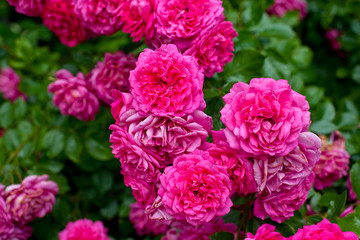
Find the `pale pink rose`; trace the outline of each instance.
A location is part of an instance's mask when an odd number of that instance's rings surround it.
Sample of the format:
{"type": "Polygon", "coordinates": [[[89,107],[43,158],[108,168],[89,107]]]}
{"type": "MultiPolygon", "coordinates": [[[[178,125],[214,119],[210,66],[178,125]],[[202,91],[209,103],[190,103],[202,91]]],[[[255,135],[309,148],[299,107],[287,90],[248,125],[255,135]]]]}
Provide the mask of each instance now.
{"type": "Polygon", "coordinates": [[[316,176],[314,183],[314,189],[321,190],[331,186],[336,181],[347,175],[347,170],[349,169],[350,155],[346,152],[345,145],[345,139],[343,135],[338,131],[332,133],[330,140],[330,143],[328,143],[326,136],[320,136],[322,139],[321,154],[320,159],[315,166],[314,169],[316,176]]]}
{"type": "Polygon", "coordinates": [[[99,61],[95,67],[90,73],[85,76],[85,80],[89,83],[91,89],[96,95],[100,100],[109,105],[115,100],[112,96],[112,93],[114,89],[127,92],[129,90],[130,86],[128,78],[131,70],[135,68],[136,58],[131,55],[128,55],[121,51],[118,51],[113,54],[109,53],[105,53],[105,57],[103,62],[99,61]]]}
{"type": "Polygon", "coordinates": [[[2,196],[3,194],[3,192],[4,186],[0,184],[0,240],[4,240],[9,239],[9,235],[10,237],[13,233],[15,229],[14,224],[13,224],[11,215],[8,210],[6,204],[6,203],[2,196]]]}
{"type": "Polygon", "coordinates": [[[2,93],[4,98],[13,102],[14,101],[18,98],[21,97],[26,101],[26,95],[19,90],[18,86],[20,82],[20,79],[16,72],[10,67],[6,67],[1,69],[0,70],[0,93],[2,93]]]}
{"type": "Polygon", "coordinates": [[[88,90],[87,85],[85,81],[82,73],[78,73],[76,77],[75,77],[68,71],[64,69],[58,70],[55,75],[56,81],[52,83],[48,86],[48,91],[54,94],[53,101],[54,105],[59,107],[60,110],[63,115],[69,115],[74,116],[79,119],[85,121],[93,120],[99,108],[99,102],[95,95],[88,90]]]}
{"type": "Polygon", "coordinates": [[[195,59],[190,56],[185,56],[180,53],[175,45],[162,45],[160,48],[155,50],[146,49],[140,54],[134,70],[130,72],[129,82],[132,88],[131,92],[136,100],[134,103],[135,109],[144,111],[145,113],[150,112],[155,115],[164,116],[172,115],[181,116],[185,114],[194,112],[200,105],[203,100],[203,94],[202,90],[204,78],[203,74],[199,70],[195,59]]]}
{"type": "Polygon", "coordinates": [[[348,191],[348,199],[349,201],[353,201],[357,199],[356,193],[354,191],[352,187],[351,181],[351,177],[349,176],[346,182],[346,184],[348,191]]]}
{"type": "Polygon", "coordinates": [[[34,17],[40,16],[41,12],[46,1],[47,0],[7,0],[10,5],[15,7],[16,11],[19,13],[29,16],[36,16],[34,17]]]}
{"type": "Polygon", "coordinates": [[[163,234],[167,233],[165,232],[171,227],[169,226],[164,224],[157,220],[150,219],[148,215],[145,212],[145,207],[137,203],[134,203],[130,205],[130,209],[129,218],[131,223],[133,224],[136,231],[139,236],[145,236],[143,235],[152,236],[157,236],[163,234]]]}
{"type": "Polygon", "coordinates": [[[247,238],[244,239],[246,240],[285,240],[286,238],[284,237],[279,233],[275,231],[275,226],[268,224],[262,224],[257,230],[256,234],[254,236],[253,234],[248,232],[247,234],[247,238]]]}
{"type": "Polygon", "coordinates": [[[250,156],[284,156],[294,149],[298,144],[298,139],[300,132],[307,131],[310,124],[310,118],[309,105],[304,96],[292,90],[291,87],[286,80],[276,80],[269,78],[255,78],[250,81],[249,85],[242,82],[236,83],[232,88],[229,93],[224,96],[225,105],[221,112],[221,121],[225,124],[226,128],[224,132],[231,148],[238,150],[242,150],[250,156]]]}
{"type": "Polygon", "coordinates": [[[305,1],[301,0],[275,0],[274,3],[267,11],[270,15],[276,15],[280,18],[284,16],[287,12],[297,10],[300,12],[300,16],[299,16],[301,20],[304,19],[307,13],[307,4],[305,1]]]}
{"type": "Polygon", "coordinates": [[[351,232],[342,232],[340,228],[337,224],[329,222],[327,219],[323,219],[321,222],[313,225],[308,226],[304,226],[303,229],[299,229],[297,233],[295,235],[288,238],[290,240],[322,240],[326,239],[337,240],[357,240],[359,239],[357,235],[355,233],[351,232]]]}
{"type": "Polygon", "coordinates": [[[107,233],[108,229],[104,227],[103,223],[101,221],[97,221],[93,222],[92,220],[86,219],[80,219],[74,222],[69,222],[64,230],[59,233],[59,240],[110,240],[110,239],[107,235],[107,233]]]}
{"type": "Polygon", "coordinates": [[[156,184],[157,183],[149,183],[144,181],[140,179],[137,179],[127,175],[124,175],[124,184],[132,189],[132,193],[137,202],[140,204],[147,206],[153,203],[157,195],[158,188],[156,184]]]}
{"type": "Polygon", "coordinates": [[[120,15],[122,10],[119,2],[122,1],[110,0],[71,0],[74,7],[74,12],[80,21],[83,26],[88,29],[92,32],[96,34],[103,35],[110,35],[120,30],[122,26],[121,16],[120,15]]]}
{"type": "Polygon", "coordinates": [[[124,25],[122,30],[126,33],[129,33],[130,35],[136,42],[141,40],[144,35],[147,38],[152,38],[154,34],[155,30],[155,23],[156,19],[155,12],[155,4],[158,0],[124,0],[120,3],[121,11],[121,18],[124,25]]]}
{"type": "Polygon", "coordinates": [[[58,37],[63,44],[72,47],[86,40],[87,36],[84,28],[80,21],[75,14],[70,0],[50,0],[46,2],[46,3],[41,14],[41,16],[44,25],[58,37]]]}
{"type": "Polygon", "coordinates": [[[224,18],[223,15],[222,1],[218,0],[186,0],[182,1],[174,0],[159,0],[156,11],[157,20],[156,27],[158,36],[158,34],[175,41],[176,45],[181,49],[186,49],[189,45],[191,40],[203,30],[211,28],[218,23],[218,21],[224,18]]]}
{"type": "Polygon", "coordinates": [[[55,196],[59,190],[56,183],[48,179],[48,175],[36,176],[37,175],[32,175],[27,177],[23,180],[21,184],[16,184],[8,186],[5,190],[3,194],[5,200],[8,208],[13,220],[14,221],[21,224],[25,224],[32,221],[36,218],[41,218],[50,212],[51,212],[55,203],[55,196]]]}
{"type": "Polygon", "coordinates": [[[162,203],[168,213],[178,220],[185,220],[189,223],[195,226],[205,222],[210,222],[215,216],[224,216],[229,212],[232,205],[230,198],[231,189],[232,185],[225,168],[214,164],[214,161],[208,153],[204,151],[197,150],[192,153],[181,155],[175,158],[173,166],[165,168],[165,174],[160,177],[161,185],[158,194],[162,199],[162,203]]]}
{"type": "Polygon", "coordinates": [[[227,21],[223,21],[211,29],[209,29],[204,31],[199,37],[194,39],[189,48],[183,53],[186,55],[190,55],[196,58],[198,62],[200,70],[203,71],[206,77],[212,77],[215,73],[222,72],[224,67],[226,63],[231,62],[233,57],[234,45],[233,39],[238,35],[233,26],[231,22],[227,21]]]}

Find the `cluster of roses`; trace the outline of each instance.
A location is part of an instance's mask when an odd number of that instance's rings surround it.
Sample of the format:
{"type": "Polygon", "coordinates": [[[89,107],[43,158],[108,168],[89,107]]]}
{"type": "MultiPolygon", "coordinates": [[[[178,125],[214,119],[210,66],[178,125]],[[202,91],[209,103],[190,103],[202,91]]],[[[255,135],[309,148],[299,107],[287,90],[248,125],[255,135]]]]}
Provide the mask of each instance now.
{"type": "Polygon", "coordinates": [[[98,62],[94,69],[84,76],[83,73],[79,73],[74,77],[69,71],[62,69],[55,74],[56,80],[48,86],[48,91],[54,93],[53,102],[55,106],[58,106],[62,114],[74,116],[81,120],[86,121],[93,120],[97,112],[98,112],[100,103],[107,105],[109,105],[115,100],[111,94],[114,89],[125,92],[129,91],[129,83],[128,81],[129,73],[135,66],[136,58],[131,55],[128,55],[120,51],[113,54],[107,53],[106,52],[104,61],[98,62]]]}
{"type": "Polygon", "coordinates": [[[9,100],[13,102],[14,101],[18,98],[20,97],[26,100],[27,98],[26,94],[23,93],[19,90],[20,78],[16,72],[10,67],[6,67],[1,69],[0,70],[0,91],[5,99],[9,100]]]}
{"type": "Polygon", "coordinates": [[[58,187],[56,183],[48,179],[48,175],[37,176],[33,175],[25,178],[21,184],[16,184],[5,187],[0,184],[0,240],[26,240],[31,235],[32,231],[31,227],[27,225],[30,222],[37,218],[41,218],[51,211],[55,202],[55,196],[58,191],[58,187]]]}

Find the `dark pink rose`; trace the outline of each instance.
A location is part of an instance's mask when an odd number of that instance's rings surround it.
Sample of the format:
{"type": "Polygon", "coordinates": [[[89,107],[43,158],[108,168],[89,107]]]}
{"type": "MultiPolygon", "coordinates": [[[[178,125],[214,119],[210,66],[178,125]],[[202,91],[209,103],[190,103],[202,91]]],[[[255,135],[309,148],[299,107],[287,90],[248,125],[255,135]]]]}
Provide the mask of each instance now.
{"type": "Polygon", "coordinates": [[[280,234],[281,233],[275,232],[275,226],[268,224],[262,224],[257,230],[256,234],[254,235],[251,233],[247,233],[247,238],[244,239],[246,240],[285,240],[287,239],[280,234]]]}
{"type": "Polygon", "coordinates": [[[36,16],[34,17],[40,16],[42,10],[44,5],[45,5],[46,0],[7,0],[10,5],[15,7],[16,11],[19,13],[24,14],[28,16],[36,16]]]}
{"type": "Polygon", "coordinates": [[[41,14],[42,19],[44,25],[58,37],[62,43],[70,47],[73,47],[78,44],[86,40],[86,34],[85,30],[80,21],[75,14],[70,0],[50,0],[47,1],[41,14]]]}
{"type": "MultiPolygon", "coordinates": [[[[19,223],[15,223],[14,226],[14,231],[6,238],[3,240],[27,240],[32,234],[32,229],[30,226],[18,224],[19,223]]],[[[0,240],[1,238],[1,233],[0,235],[0,240]]],[[[1,232],[1,227],[0,230],[1,232]]]]}
{"type": "Polygon", "coordinates": [[[21,97],[26,101],[27,98],[26,95],[19,90],[18,86],[20,82],[20,79],[16,72],[10,67],[8,67],[0,69],[0,93],[2,93],[4,98],[13,102],[14,101],[18,98],[21,97]]]}
{"type": "Polygon", "coordinates": [[[0,239],[2,240],[9,239],[9,235],[10,237],[13,233],[15,229],[14,224],[13,224],[11,215],[7,208],[6,203],[2,196],[3,194],[4,186],[0,184],[0,239]]]}
{"type": "Polygon", "coordinates": [[[345,147],[345,139],[343,135],[339,131],[335,131],[331,136],[329,144],[325,136],[321,136],[322,140],[321,153],[320,159],[314,167],[314,171],[316,175],[314,183],[314,189],[321,190],[331,186],[336,181],[347,175],[347,170],[349,169],[350,155],[346,152],[345,147]]]}
{"type": "Polygon", "coordinates": [[[157,195],[158,188],[155,183],[149,183],[144,181],[140,179],[137,179],[127,175],[124,175],[124,184],[132,189],[132,193],[137,202],[140,204],[147,206],[153,203],[157,195]]]}
{"type": "Polygon", "coordinates": [[[198,37],[193,40],[189,48],[183,54],[194,56],[197,60],[199,65],[200,70],[203,71],[206,77],[212,77],[215,73],[222,72],[224,67],[226,63],[231,62],[233,57],[234,45],[233,38],[237,37],[237,33],[233,27],[232,23],[228,21],[223,21],[212,28],[205,31],[198,37]]]}
{"type": "Polygon", "coordinates": [[[162,45],[160,48],[155,50],[146,49],[140,54],[134,70],[130,72],[129,82],[132,88],[131,92],[136,100],[133,104],[137,110],[141,110],[146,113],[150,112],[155,115],[164,116],[172,115],[179,116],[194,112],[201,104],[203,97],[202,89],[204,76],[199,70],[195,59],[190,56],[185,56],[180,53],[175,45],[162,45]]]}
{"type": "Polygon", "coordinates": [[[86,219],[80,219],[74,222],[70,222],[67,224],[65,229],[59,233],[59,240],[110,240],[110,239],[107,235],[107,233],[108,229],[104,227],[103,223],[101,221],[97,221],[93,222],[92,220],[86,219]]]}
{"type": "Polygon", "coordinates": [[[357,240],[359,239],[357,235],[355,233],[351,232],[342,232],[339,226],[336,224],[330,222],[326,219],[323,219],[321,222],[313,225],[308,226],[304,226],[304,228],[303,229],[299,229],[297,233],[295,235],[288,238],[290,240],[322,240],[326,239],[337,240],[357,240]]]}
{"type": "Polygon", "coordinates": [[[99,108],[99,104],[98,100],[94,94],[90,92],[85,81],[82,73],[78,73],[75,78],[68,70],[62,69],[55,73],[56,81],[52,83],[48,86],[48,91],[54,94],[53,101],[54,105],[59,107],[60,110],[63,115],[69,115],[74,116],[79,119],[85,121],[93,120],[99,108]]]}
{"type": "Polygon", "coordinates": [[[232,205],[230,198],[232,184],[227,174],[226,168],[215,164],[208,152],[197,150],[192,153],[181,155],[175,158],[173,166],[165,168],[165,174],[160,177],[161,185],[158,194],[162,199],[162,203],[168,213],[177,220],[185,220],[189,223],[195,226],[205,222],[210,222],[215,216],[224,216],[229,212],[232,205]]]}
{"type": "Polygon", "coordinates": [[[301,0],[275,0],[274,3],[267,11],[270,15],[276,15],[280,18],[284,16],[287,12],[297,10],[300,12],[300,19],[304,19],[307,13],[307,4],[305,1],[301,0]]]}
{"type": "Polygon", "coordinates": [[[284,156],[294,149],[298,144],[298,139],[300,132],[307,131],[310,124],[310,118],[309,105],[304,96],[292,90],[291,87],[286,80],[280,80],[276,81],[270,78],[255,78],[250,81],[249,85],[241,82],[236,83],[232,88],[229,93],[224,96],[225,105],[221,112],[221,121],[225,124],[226,128],[224,132],[231,148],[243,151],[250,156],[284,156]]]}
{"type": "Polygon", "coordinates": [[[162,237],[161,240],[179,240],[179,234],[175,228],[173,228],[169,229],[166,233],[165,236],[162,237]]]}
{"type": "Polygon", "coordinates": [[[131,70],[135,68],[136,58],[131,55],[124,54],[121,50],[113,54],[109,53],[105,53],[105,58],[103,62],[99,61],[95,67],[90,73],[85,76],[85,80],[89,83],[90,87],[92,90],[100,100],[109,105],[115,100],[112,96],[112,93],[114,89],[127,92],[129,90],[130,86],[128,78],[131,70]]]}

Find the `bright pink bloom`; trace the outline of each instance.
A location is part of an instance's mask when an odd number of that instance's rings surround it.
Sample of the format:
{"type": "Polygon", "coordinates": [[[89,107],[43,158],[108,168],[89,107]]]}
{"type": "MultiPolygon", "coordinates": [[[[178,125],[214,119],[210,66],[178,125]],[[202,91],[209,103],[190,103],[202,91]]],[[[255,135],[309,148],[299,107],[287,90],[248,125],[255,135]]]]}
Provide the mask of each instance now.
{"type": "Polygon", "coordinates": [[[167,233],[165,232],[171,227],[162,223],[158,220],[149,219],[149,217],[145,212],[145,207],[137,203],[134,203],[130,205],[130,209],[129,218],[133,225],[138,235],[142,236],[146,235],[155,236],[167,233]]]}
{"type": "Polygon", "coordinates": [[[44,217],[47,213],[51,212],[54,204],[55,204],[55,196],[59,190],[56,183],[48,179],[48,175],[36,176],[37,175],[32,175],[27,177],[23,180],[21,184],[16,184],[8,186],[5,190],[3,194],[5,201],[14,221],[21,224],[25,224],[32,221],[36,218],[40,218],[44,217]]]}
{"type": "Polygon", "coordinates": [[[233,38],[237,37],[237,33],[233,27],[232,23],[228,21],[223,21],[213,28],[206,30],[197,38],[192,42],[189,49],[184,52],[185,55],[190,55],[196,58],[198,62],[200,70],[203,71],[206,77],[211,77],[218,72],[222,72],[224,67],[226,63],[231,62],[233,57],[234,45],[233,38]]]}
{"type": "Polygon", "coordinates": [[[122,26],[121,16],[120,15],[122,10],[119,1],[111,0],[72,0],[74,7],[74,12],[80,21],[83,26],[88,29],[92,32],[96,34],[103,35],[110,35],[120,30],[122,26]]]}
{"type": "Polygon", "coordinates": [[[305,225],[303,229],[299,229],[297,233],[289,238],[287,239],[292,240],[322,240],[326,239],[337,240],[356,240],[360,239],[358,237],[355,233],[351,232],[342,232],[339,226],[336,224],[329,222],[327,219],[323,219],[321,222],[314,225],[306,226],[305,225]]]}
{"type": "Polygon", "coordinates": [[[20,82],[20,79],[16,72],[10,67],[5,67],[7,68],[0,69],[0,93],[2,93],[4,98],[11,101],[15,101],[17,98],[22,97],[25,101],[26,99],[26,95],[19,90],[18,86],[20,82]]]}
{"type": "Polygon", "coordinates": [[[42,10],[45,3],[45,0],[7,0],[10,5],[15,7],[16,11],[19,13],[24,14],[28,16],[34,16],[36,17],[40,15],[42,10]]]}
{"type": "Polygon", "coordinates": [[[169,229],[166,233],[165,236],[162,237],[161,240],[179,240],[179,234],[175,228],[173,228],[169,229]]]}
{"type": "Polygon", "coordinates": [[[354,191],[352,187],[351,181],[351,177],[349,176],[346,182],[346,184],[348,191],[348,199],[349,201],[353,201],[357,199],[356,193],[354,191]]]}
{"type": "Polygon", "coordinates": [[[156,21],[155,12],[155,4],[157,0],[125,0],[120,3],[121,11],[121,17],[123,24],[123,31],[130,34],[130,36],[134,38],[134,41],[140,41],[144,35],[146,38],[152,38],[154,34],[155,30],[155,19],[156,21]]]}
{"type": "Polygon", "coordinates": [[[133,177],[126,175],[124,175],[124,184],[129,187],[130,186],[132,190],[132,193],[137,202],[140,204],[147,206],[153,203],[157,195],[158,188],[155,183],[149,183],[144,181],[140,179],[137,179],[133,177]]]}
{"type": "Polygon", "coordinates": [[[315,166],[314,169],[316,176],[314,183],[314,189],[321,190],[331,186],[336,181],[347,175],[347,171],[349,168],[350,155],[346,152],[345,147],[345,139],[343,135],[339,131],[335,131],[331,136],[330,143],[327,142],[327,138],[325,136],[321,136],[322,140],[321,153],[320,159],[315,166]]]}
{"type": "Polygon", "coordinates": [[[105,53],[105,58],[103,62],[99,61],[93,70],[89,74],[85,76],[86,81],[89,82],[90,87],[92,90],[100,100],[109,105],[115,100],[112,96],[112,91],[115,89],[122,91],[128,91],[130,87],[129,79],[130,70],[135,69],[136,58],[131,55],[127,55],[121,51],[119,51],[113,54],[109,53],[105,53]]]}
{"type": "Polygon", "coordinates": [[[267,11],[270,15],[276,15],[280,18],[284,16],[287,12],[297,10],[300,12],[300,19],[304,19],[307,13],[307,4],[305,1],[301,0],[275,0],[274,3],[267,11]]]}
{"type": "Polygon", "coordinates": [[[59,233],[59,240],[110,240],[110,239],[107,235],[107,228],[104,227],[102,222],[100,221],[96,221],[94,222],[88,219],[80,219],[74,222],[69,222],[66,227],[63,231],[59,233]]]}
{"type": "Polygon", "coordinates": [[[48,87],[48,91],[54,94],[53,101],[54,105],[59,107],[60,110],[63,115],[70,115],[74,116],[79,119],[85,121],[93,120],[99,108],[99,104],[98,100],[95,95],[88,90],[86,82],[84,81],[84,77],[82,73],[78,73],[75,78],[68,70],[62,69],[56,72],[55,77],[57,78],[55,82],[51,83],[48,87]]]}
{"type": "Polygon", "coordinates": [[[161,185],[158,194],[162,199],[162,203],[168,213],[178,220],[184,220],[193,225],[197,225],[206,222],[210,222],[215,216],[223,216],[229,212],[232,204],[229,196],[232,190],[232,185],[225,168],[214,164],[214,161],[207,152],[197,150],[190,154],[185,154],[175,158],[173,166],[165,168],[165,174],[160,177],[161,185]]]}
{"type": "Polygon", "coordinates": [[[131,92],[136,100],[134,103],[135,109],[144,111],[145,113],[150,112],[155,115],[164,116],[172,115],[181,116],[185,114],[194,112],[201,104],[203,97],[202,87],[204,78],[203,74],[199,70],[196,61],[192,56],[185,56],[180,53],[175,45],[162,45],[160,48],[155,50],[146,49],[140,54],[134,70],[130,72],[130,76],[129,80],[132,88],[131,92]]]}
{"type": "Polygon", "coordinates": [[[72,1],[54,0],[47,1],[41,14],[42,19],[44,25],[58,37],[62,43],[70,47],[73,47],[78,44],[86,40],[86,34],[85,30],[80,21],[75,14],[71,2],[72,1]]]}
{"type": "Polygon", "coordinates": [[[259,156],[263,155],[278,156],[284,156],[294,149],[298,144],[298,139],[300,132],[307,131],[310,124],[310,118],[309,105],[304,96],[292,90],[291,87],[286,80],[280,80],[276,81],[270,78],[255,78],[250,81],[249,85],[242,82],[236,83],[232,88],[229,93],[224,96],[225,105],[221,112],[221,121],[225,124],[226,128],[224,131],[231,148],[238,150],[242,150],[251,156],[259,156]]]}
{"type": "Polygon", "coordinates": [[[287,239],[280,234],[281,233],[275,232],[275,226],[268,224],[262,224],[257,230],[256,234],[254,235],[250,233],[247,233],[247,238],[244,240],[284,240],[287,239]]]}

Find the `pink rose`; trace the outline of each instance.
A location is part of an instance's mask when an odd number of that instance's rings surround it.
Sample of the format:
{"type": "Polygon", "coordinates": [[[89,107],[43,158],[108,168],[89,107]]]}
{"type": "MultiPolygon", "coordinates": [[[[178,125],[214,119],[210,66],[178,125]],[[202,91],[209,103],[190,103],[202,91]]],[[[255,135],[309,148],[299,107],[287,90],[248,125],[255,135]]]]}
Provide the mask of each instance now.
{"type": "Polygon", "coordinates": [[[336,224],[330,222],[326,219],[323,219],[321,222],[314,225],[306,226],[305,225],[303,229],[299,229],[297,233],[289,238],[287,239],[292,240],[322,240],[326,239],[337,240],[357,240],[359,239],[357,235],[355,233],[351,232],[342,232],[339,226],[336,224]]]}
{"type": "Polygon", "coordinates": [[[166,233],[165,236],[162,237],[161,240],[179,240],[179,234],[175,228],[173,228],[169,229],[166,233]]]}
{"type": "Polygon", "coordinates": [[[223,216],[229,212],[232,204],[229,196],[232,190],[231,182],[224,167],[212,164],[214,161],[207,152],[197,150],[192,153],[179,156],[175,158],[173,166],[165,168],[165,174],[160,177],[161,185],[158,194],[162,199],[162,203],[168,213],[178,220],[185,220],[189,223],[195,226],[205,222],[210,222],[215,216],[223,216]]]}
{"type": "Polygon", "coordinates": [[[75,78],[68,70],[62,69],[55,73],[56,81],[52,83],[48,86],[48,91],[54,94],[53,101],[54,105],[59,107],[62,114],[74,116],[79,119],[85,121],[93,120],[99,108],[99,104],[98,100],[95,95],[88,90],[86,82],[84,81],[84,77],[82,73],[78,73],[75,78]]]}
{"type": "Polygon", "coordinates": [[[74,7],[74,12],[80,21],[83,26],[88,29],[95,34],[102,35],[109,35],[113,34],[121,29],[122,25],[121,17],[120,15],[122,10],[119,1],[111,0],[72,0],[74,7]]]}
{"type": "Polygon", "coordinates": [[[21,224],[25,224],[32,221],[36,218],[40,218],[44,217],[47,213],[51,212],[54,204],[55,204],[55,196],[59,190],[56,183],[48,179],[48,175],[44,175],[40,176],[33,175],[27,177],[23,180],[21,184],[16,184],[8,186],[5,190],[3,194],[5,201],[14,221],[21,224]]]}
{"type": "Polygon", "coordinates": [[[20,79],[16,72],[10,67],[8,67],[0,69],[0,93],[2,93],[4,98],[13,102],[18,98],[21,97],[26,101],[26,95],[19,90],[18,86],[20,82],[20,79]]]}
{"type": "Polygon", "coordinates": [[[3,200],[2,194],[4,187],[3,185],[0,185],[0,239],[2,240],[9,239],[9,237],[14,231],[14,224],[13,224],[11,215],[8,210],[4,198],[3,200]]]}
{"type": "Polygon", "coordinates": [[[125,175],[124,176],[124,184],[132,189],[132,193],[134,197],[139,204],[147,206],[153,203],[157,195],[158,188],[155,183],[149,183],[144,181],[140,179],[137,179],[131,176],[125,175]]]}
{"type": "Polygon", "coordinates": [[[112,96],[112,91],[115,89],[122,91],[128,91],[130,87],[129,80],[128,81],[130,70],[135,68],[136,59],[132,55],[128,55],[120,51],[113,54],[109,53],[105,53],[105,58],[103,62],[98,62],[94,69],[90,73],[85,76],[86,81],[88,82],[92,90],[100,100],[109,105],[115,100],[112,96]]]}
{"type": "Polygon", "coordinates": [[[272,15],[276,15],[280,18],[284,16],[287,12],[297,10],[300,12],[300,16],[299,16],[301,20],[304,19],[307,13],[307,4],[305,1],[301,0],[275,0],[273,5],[268,9],[267,10],[268,14],[272,15]]]}
{"type": "Polygon", "coordinates": [[[86,34],[85,30],[80,21],[75,14],[70,0],[48,0],[45,5],[41,15],[44,25],[58,37],[62,43],[70,47],[73,47],[78,44],[86,40],[86,34]]]}
{"type": "Polygon", "coordinates": [[[196,58],[198,62],[200,70],[203,71],[206,77],[211,77],[218,72],[222,72],[224,67],[226,63],[231,62],[233,57],[234,45],[233,39],[238,35],[233,26],[231,22],[227,21],[223,21],[213,28],[207,30],[197,38],[195,38],[189,48],[183,53],[186,55],[190,55],[196,58]]]}
{"type": "Polygon", "coordinates": [[[155,20],[156,20],[154,7],[157,0],[125,0],[120,3],[121,9],[121,17],[123,24],[123,30],[125,33],[129,33],[131,37],[133,37],[136,42],[141,40],[143,36],[148,38],[152,38],[154,34],[155,30],[155,20]]]}
{"type": "Polygon", "coordinates": [[[40,15],[46,0],[7,0],[10,5],[15,7],[16,11],[19,13],[24,14],[28,16],[32,16],[36,17],[40,15]]]}
{"type": "Polygon", "coordinates": [[[246,240],[283,240],[287,239],[280,234],[281,233],[275,232],[275,226],[268,224],[262,224],[257,230],[256,234],[254,235],[251,233],[247,233],[247,238],[244,239],[246,240]]]}
{"type": "MultiPolygon", "coordinates": [[[[27,240],[32,234],[32,229],[30,226],[18,224],[16,222],[14,230],[6,239],[7,240],[27,240]]],[[[1,233],[0,235],[0,240],[1,238],[1,233]]]]}
{"type": "Polygon", "coordinates": [[[116,123],[118,123],[121,116],[126,112],[131,109],[133,109],[132,103],[133,101],[133,96],[129,93],[120,92],[120,91],[115,89],[114,91],[113,89],[112,95],[115,100],[111,104],[111,112],[113,117],[116,121],[116,123]]]}
{"type": "Polygon", "coordinates": [[[140,54],[134,70],[130,72],[129,82],[132,88],[131,92],[136,100],[134,103],[135,109],[144,111],[145,113],[150,112],[155,115],[164,116],[172,115],[181,116],[185,114],[194,112],[201,104],[203,97],[202,89],[204,76],[199,70],[195,59],[190,56],[185,56],[180,53],[175,45],[162,45],[160,48],[155,50],[146,49],[140,54]]]}
{"type": "Polygon", "coordinates": [[[145,207],[137,203],[134,203],[130,205],[130,209],[129,218],[133,225],[138,235],[141,236],[147,235],[148,236],[157,236],[163,234],[167,233],[166,232],[170,227],[167,225],[163,224],[158,220],[149,219],[149,217],[145,212],[145,207]]]}
{"type": "Polygon", "coordinates": [[[250,81],[249,85],[241,82],[236,83],[232,88],[229,93],[224,96],[225,105],[221,112],[221,121],[225,124],[226,128],[224,131],[231,148],[243,151],[251,156],[284,156],[294,149],[298,144],[298,139],[300,132],[307,131],[310,124],[310,118],[309,105],[304,96],[292,90],[291,87],[286,80],[280,80],[276,81],[270,78],[255,78],[250,81]]]}
{"type": "Polygon", "coordinates": [[[316,175],[314,183],[314,189],[321,190],[331,186],[336,181],[347,175],[347,171],[349,168],[350,155],[346,152],[345,147],[345,139],[339,131],[335,131],[331,136],[330,143],[327,142],[327,138],[325,136],[321,136],[322,138],[321,154],[320,159],[314,167],[314,171],[316,175]]]}
{"type": "Polygon", "coordinates": [[[74,222],[69,222],[64,230],[59,233],[59,239],[62,240],[110,240],[110,239],[107,235],[107,228],[104,227],[102,222],[100,221],[96,221],[94,222],[88,219],[80,219],[74,222]]]}
{"type": "Polygon", "coordinates": [[[331,48],[335,51],[339,51],[341,48],[341,44],[338,39],[341,35],[339,30],[335,29],[331,29],[326,31],[325,37],[329,40],[331,48]]]}

